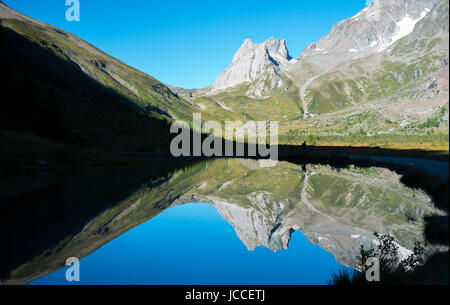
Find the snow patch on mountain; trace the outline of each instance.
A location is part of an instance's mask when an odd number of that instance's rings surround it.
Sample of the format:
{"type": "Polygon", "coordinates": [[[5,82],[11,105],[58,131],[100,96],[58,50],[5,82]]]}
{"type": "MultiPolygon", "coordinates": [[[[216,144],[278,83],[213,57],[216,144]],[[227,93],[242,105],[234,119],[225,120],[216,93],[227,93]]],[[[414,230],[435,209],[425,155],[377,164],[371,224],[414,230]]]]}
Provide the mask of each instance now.
{"type": "Polygon", "coordinates": [[[422,19],[423,19],[430,10],[431,9],[425,8],[420,15],[420,17],[416,19],[411,18],[408,14],[402,19],[396,23],[396,25],[399,29],[397,33],[392,37],[388,43],[383,45],[378,48],[378,52],[381,52],[399,40],[412,33],[416,24],[422,19]]]}
{"type": "Polygon", "coordinates": [[[316,42],[309,45],[301,55],[301,59],[326,55],[330,58],[334,59],[335,64],[384,51],[390,46],[407,35],[411,34],[416,24],[425,17],[438,0],[376,0],[353,17],[352,17],[337,23],[333,27],[330,33],[326,35],[316,42]]]}

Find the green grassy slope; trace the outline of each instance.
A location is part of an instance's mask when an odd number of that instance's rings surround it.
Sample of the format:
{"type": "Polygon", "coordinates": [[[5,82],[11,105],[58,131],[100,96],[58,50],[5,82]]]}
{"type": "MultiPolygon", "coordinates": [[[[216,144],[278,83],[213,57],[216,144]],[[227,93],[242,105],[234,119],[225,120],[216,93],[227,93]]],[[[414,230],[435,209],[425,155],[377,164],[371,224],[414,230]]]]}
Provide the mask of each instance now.
{"type": "Polygon", "coordinates": [[[391,57],[379,62],[374,58],[365,58],[354,62],[343,67],[339,67],[320,77],[307,91],[307,97],[309,104],[309,110],[314,113],[326,113],[336,111],[351,106],[370,102],[389,97],[392,101],[411,97],[416,91],[425,91],[433,88],[425,88],[425,84],[432,84],[432,77],[442,66],[442,61],[448,57],[448,52],[441,49],[435,49],[437,41],[433,40],[423,47],[430,49],[430,51],[424,55],[411,58],[403,58],[391,57]],[[371,71],[364,66],[366,61],[373,61],[377,68],[371,71]]]}
{"type": "MultiPolygon", "coordinates": [[[[0,60],[2,68],[0,85],[2,97],[0,104],[0,129],[7,130],[6,137],[14,137],[14,132],[28,133],[63,144],[113,151],[158,151],[167,149],[169,129],[166,119],[153,117],[130,106],[130,99],[108,88],[87,75],[76,65],[59,57],[50,50],[20,35],[6,27],[0,26],[0,39],[2,44],[0,60]]],[[[10,141],[0,141],[4,153],[10,141]]]]}
{"type": "Polygon", "coordinates": [[[4,18],[0,18],[3,27],[9,28],[57,56],[66,62],[76,66],[86,74],[100,83],[122,95],[128,99],[130,106],[151,115],[159,117],[188,119],[194,109],[192,105],[172,93],[168,87],[152,77],[125,64],[70,33],[42,23],[22,18],[4,18]]]}
{"type": "Polygon", "coordinates": [[[93,150],[107,152],[168,152],[171,138],[169,131],[169,123],[176,119],[191,120],[193,112],[201,111],[171,92],[168,87],[152,77],[133,68],[112,57],[79,38],[69,33],[25,16],[0,3],[0,63],[2,68],[0,74],[0,168],[21,167],[32,159],[42,158],[48,161],[61,160],[78,162],[80,158],[98,162],[100,158],[110,163],[111,157],[92,153],[93,150]]]}
{"type": "Polygon", "coordinates": [[[293,81],[287,78],[283,78],[283,88],[272,88],[266,97],[258,97],[250,96],[246,93],[256,84],[246,83],[223,92],[209,96],[205,95],[200,95],[191,101],[209,113],[213,115],[214,119],[219,121],[234,120],[241,120],[246,121],[250,120],[261,121],[287,121],[301,118],[303,112],[298,90],[293,81]]]}

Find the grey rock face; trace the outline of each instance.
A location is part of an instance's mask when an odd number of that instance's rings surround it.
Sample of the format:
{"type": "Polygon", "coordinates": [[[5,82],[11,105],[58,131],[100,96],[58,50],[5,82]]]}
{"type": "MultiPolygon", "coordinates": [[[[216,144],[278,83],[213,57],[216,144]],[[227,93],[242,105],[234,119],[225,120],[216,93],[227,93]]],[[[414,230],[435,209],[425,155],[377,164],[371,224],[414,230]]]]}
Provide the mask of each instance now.
{"type": "Polygon", "coordinates": [[[252,200],[264,210],[259,210],[251,208],[249,209],[230,203],[222,199],[215,197],[209,197],[210,202],[216,207],[221,216],[235,228],[238,238],[244,243],[248,250],[252,251],[257,247],[262,246],[275,251],[288,248],[290,237],[294,229],[282,223],[276,223],[278,215],[267,213],[267,206],[271,203],[264,198],[264,194],[257,194],[252,200]]]}
{"type": "Polygon", "coordinates": [[[411,33],[418,22],[425,17],[439,0],[375,0],[373,3],[351,18],[342,21],[334,25],[330,33],[318,41],[309,45],[304,51],[300,58],[305,58],[317,55],[323,55],[332,56],[342,60],[347,60],[363,56],[368,54],[382,52],[397,41],[411,33]]]}
{"type": "Polygon", "coordinates": [[[412,41],[416,39],[428,39],[432,37],[447,36],[448,38],[449,28],[449,0],[442,0],[438,3],[437,3],[427,16],[417,23],[413,31],[407,41],[412,41]]]}
{"type": "MultiPolygon", "coordinates": [[[[361,228],[346,225],[317,214],[315,220],[312,224],[302,214],[292,213],[286,213],[286,208],[282,203],[278,203],[274,213],[270,208],[274,203],[263,193],[259,193],[249,198],[255,205],[251,208],[245,208],[218,197],[209,196],[205,199],[216,208],[222,217],[233,226],[238,237],[250,252],[259,247],[264,247],[276,252],[283,249],[288,249],[292,234],[296,231],[302,231],[305,237],[312,243],[319,246],[334,256],[338,263],[354,268],[359,268],[356,258],[361,245],[367,248],[375,246],[377,241],[372,232],[361,228]]],[[[412,252],[398,244],[400,257],[405,258],[412,252]]]]}
{"type": "Polygon", "coordinates": [[[267,86],[272,87],[278,87],[282,85],[281,76],[285,68],[297,60],[291,58],[287,49],[285,40],[280,40],[271,38],[260,44],[254,44],[250,39],[246,39],[235,55],[231,64],[225,71],[221,73],[213,85],[207,89],[207,94],[215,94],[229,88],[237,86],[246,83],[254,83],[247,94],[252,95],[262,97],[267,86]]]}

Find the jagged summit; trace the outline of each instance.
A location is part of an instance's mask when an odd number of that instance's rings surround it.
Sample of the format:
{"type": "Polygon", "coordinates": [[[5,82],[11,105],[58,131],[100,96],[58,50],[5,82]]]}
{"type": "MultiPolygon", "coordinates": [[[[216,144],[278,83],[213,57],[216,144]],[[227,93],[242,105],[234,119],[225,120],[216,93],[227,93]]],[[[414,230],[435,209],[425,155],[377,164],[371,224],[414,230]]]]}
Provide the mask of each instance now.
{"type": "Polygon", "coordinates": [[[291,64],[296,61],[289,54],[285,40],[276,39],[272,37],[262,43],[258,44],[253,43],[250,39],[246,39],[239,49],[236,53],[230,66],[223,72],[219,76],[214,84],[207,89],[209,94],[214,94],[229,88],[237,86],[246,83],[253,83],[248,93],[258,96],[264,96],[267,86],[272,87],[277,87],[282,84],[281,75],[286,66],[291,64]]]}

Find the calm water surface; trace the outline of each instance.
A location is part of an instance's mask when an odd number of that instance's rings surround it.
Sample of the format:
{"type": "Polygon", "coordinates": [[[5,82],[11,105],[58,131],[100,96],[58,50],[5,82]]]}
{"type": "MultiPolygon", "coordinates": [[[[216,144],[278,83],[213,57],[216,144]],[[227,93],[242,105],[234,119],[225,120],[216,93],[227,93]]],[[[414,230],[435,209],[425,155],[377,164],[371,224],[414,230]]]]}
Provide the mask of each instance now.
{"type": "MultiPolygon", "coordinates": [[[[273,251],[263,247],[259,247],[250,252],[238,238],[232,226],[221,217],[215,208],[207,204],[193,203],[168,209],[153,219],[128,232],[81,260],[80,264],[81,284],[325,284],[333,272],[345,267],[337,263],[333,256],[318,246],[311,244],[299,230],[293,234],[288,250],[273,251]]],[[[66,268],[39,279],[31,284],[68,284],[65,278],[66,268]]]]}
{"type": "Polygon", "coordinates": [[[401,175],[390,167],[376,164],[358,167],[351,163],[333,164],[241,159],[181,160],[153,159],[144,164],[29,177],[11,177],[0,181],[0,243],[4,247],[1,253],[0,280],[9,284],[73,284],[66,281],[66,258],[74,257],[80,258],[81,284],[325,284],[337,270],[358,268],[357,257],[361,246],[371,247],[376,244],[374,231],[392,235],[400,247],[398,254],[406,258],[416,241],[422,241],[425,224],[424,217],[436,213],[431,197],[424,191],[410,188],[402,182],[401,175]]]}

